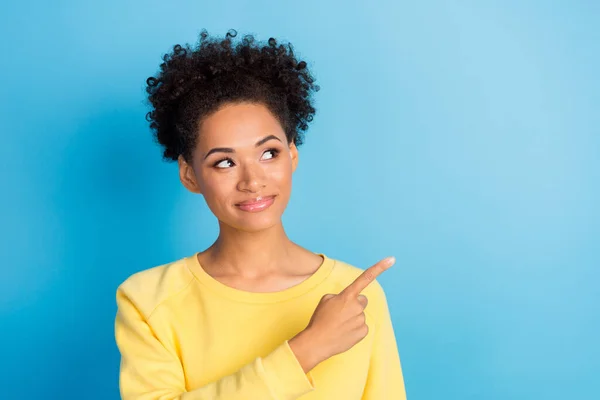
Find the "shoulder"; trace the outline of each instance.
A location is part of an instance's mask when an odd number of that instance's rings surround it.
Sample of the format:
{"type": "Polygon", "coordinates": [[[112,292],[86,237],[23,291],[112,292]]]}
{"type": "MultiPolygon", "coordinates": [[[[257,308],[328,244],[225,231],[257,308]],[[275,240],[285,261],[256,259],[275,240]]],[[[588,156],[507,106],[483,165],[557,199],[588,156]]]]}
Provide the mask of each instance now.
{"type": "Polygon", "coordinates": [[[117,290],[117,305],[126,300],[134,305],[145,318],[149,318],[153,311],[160,305],[172,297],[180,293],[188,287],[193,280],[193,276],[187,265],[187,257],[164,264],[152,267],[133,274],[120,284],[117,290]]]}

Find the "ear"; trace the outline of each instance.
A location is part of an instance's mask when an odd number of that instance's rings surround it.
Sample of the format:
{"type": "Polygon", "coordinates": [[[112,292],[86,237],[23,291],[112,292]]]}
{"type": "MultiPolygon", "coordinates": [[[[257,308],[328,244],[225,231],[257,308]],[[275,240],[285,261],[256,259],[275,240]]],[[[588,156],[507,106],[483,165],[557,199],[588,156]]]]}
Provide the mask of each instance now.
{"type": "Polygon", "coordinates": [[[289,146],[290,152],[291,152],[292,164],[292,172],[294,172],[296,170],[298,162],[298,150],[294,142],[291,142],[289,146]]]}
{"type": "Polygon", "coordinates": [[[199,186],[192,166],[186,162],[181,154],[178,158],[179,174],[180,180],[184,186],[192,193],[202,194],[199,186]]]}

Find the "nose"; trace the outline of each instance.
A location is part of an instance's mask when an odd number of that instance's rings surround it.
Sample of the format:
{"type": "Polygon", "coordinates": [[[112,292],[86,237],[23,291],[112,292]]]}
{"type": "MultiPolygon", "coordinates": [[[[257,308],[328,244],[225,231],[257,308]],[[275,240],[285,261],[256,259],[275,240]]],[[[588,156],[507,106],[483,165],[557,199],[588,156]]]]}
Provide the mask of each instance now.
{"type": "Polygon", "coordinates": [[[266,186],[265,181],[265,173],[262,167],[263,166],[251,164],[253,165],[247,165],[241,168],[242,172],[240,179],[237,186],[238,190],[248,192],[255,193],[260,191],[266,186]]]}

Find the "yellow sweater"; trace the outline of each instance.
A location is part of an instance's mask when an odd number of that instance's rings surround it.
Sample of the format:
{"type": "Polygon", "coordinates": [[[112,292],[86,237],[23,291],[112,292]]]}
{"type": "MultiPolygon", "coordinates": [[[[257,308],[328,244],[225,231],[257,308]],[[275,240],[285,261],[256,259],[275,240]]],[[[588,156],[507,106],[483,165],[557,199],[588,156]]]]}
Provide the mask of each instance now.
{"type": "Polygon", "coordinates": [[[377,280],[362,292],[369,300],[365,312],[369,333],[364,339],[347,351],[329,358],[305,374],[287,341],[306,327],[321,297],[327,293],[338,293],[360,275],[363,270],[319,253],[324,259],[320,268],[300,284],[278,292],[256,293],[235,289],[221,283],[206,273],[200,265],[196,253],[171,263],[136,273],[121,284],[117,291],[118,310],[115,323],[116,342],[121,353],[120,386],[122,400],[293,400],[402,400],[406,398],[400,361],[385,294],[377,280]]]}

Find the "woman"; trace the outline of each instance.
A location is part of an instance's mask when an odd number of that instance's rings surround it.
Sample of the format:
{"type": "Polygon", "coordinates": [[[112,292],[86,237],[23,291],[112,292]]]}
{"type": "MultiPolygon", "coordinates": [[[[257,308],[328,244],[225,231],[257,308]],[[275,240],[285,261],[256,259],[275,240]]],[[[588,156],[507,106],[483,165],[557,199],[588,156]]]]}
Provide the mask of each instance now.
{"type": "Polygon", "coordinates": [[[121,354],[120,386],[122,399],[248,400],[337,399],[406,399],[399,356],[384,291],[375,278],[395,262],[392,257],[381,261],[366,271],[299,246],[288,238],[280,221],[291,194],[292,175],[298,164],[298,146],[315,110],[311,104],[312,93],[318,90],[305,62],[298,62],[290,45],[279,45],[274,38],[263,45],[247,35],[235,45],[235,31],[230,31],[225,38],[211,38],[203,30],[197,47],[175,45],[172,53],[165,56],[158,75],[147,80],[149,100],[153,108],[147,117],[167,160],[178,161],[180,182],[193,193],[201,194],[219,222],[220,232],[215,242],[205,250],[173,262],[143,271],[128,278],[117,290],[116,340],[121,354]]]}

